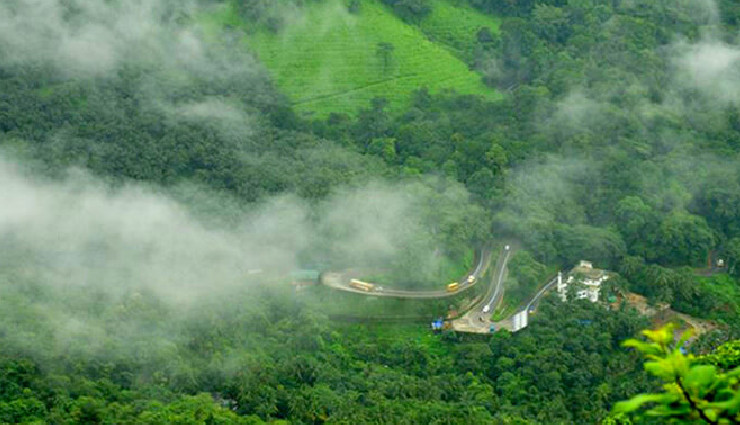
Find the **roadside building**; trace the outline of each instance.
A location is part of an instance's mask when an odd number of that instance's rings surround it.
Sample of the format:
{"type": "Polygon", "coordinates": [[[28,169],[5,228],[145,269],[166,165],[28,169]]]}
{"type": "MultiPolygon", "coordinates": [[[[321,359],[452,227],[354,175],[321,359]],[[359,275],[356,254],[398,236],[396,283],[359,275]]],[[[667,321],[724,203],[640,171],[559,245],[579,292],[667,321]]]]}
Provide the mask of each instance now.
{"type": "Polygon", "coordinates": [[[581,260],[578,266],[574,267],[564,279],[562,273],[558,273],[557,292],[563,301],[567,301],[567,291],[569,286],[575,286],[575,299],[587,299],[592,302],[598,302],[600,294],[601,286],[610,276],[605,270],[594,268],[590,261],[581,260]]]}

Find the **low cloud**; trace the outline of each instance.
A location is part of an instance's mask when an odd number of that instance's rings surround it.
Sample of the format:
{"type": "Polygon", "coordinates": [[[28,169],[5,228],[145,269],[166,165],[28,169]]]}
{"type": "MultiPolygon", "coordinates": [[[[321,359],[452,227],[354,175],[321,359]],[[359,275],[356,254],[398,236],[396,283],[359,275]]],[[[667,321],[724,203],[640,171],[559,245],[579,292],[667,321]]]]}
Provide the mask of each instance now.
{"type": "MultiPolygon", "coordinates": [[[[186,206],[171,196],[138,185],[110,188],[81,171],[71,171],[62,181],[45,181],[32,177],[20,166],[0,156],[0,199],[4,200],[0,214],[0,254],[2,261],[45,285],[95,288],[114,293],[124,293],[144,289],[174,302],[192,303],[203,295],[247,284],[253,270],[263,270],[273,275],[283,275],[309,261],[339,267],[384,265],[398,256],[428,260],[440,247],[440,239],[434,237],[432,227],[445,222],[455,225],[464,215],[438,217],[438,213],[430,210],[430,203],[442,202],[457,205],[466,200],[466,192],[454,184],[443,195],[420,182],[407,184],[368,183],[365,187],[340,189],[323,201],[312,205],[292,195],[277,196],[257,205],[245,205],[226,199],[222,202],[205,194],[188,197],[194,202],[209,202],[210,206],[186,206]],[[224,205],[219,213],[226,220],[209,220],[205,209],[218,210],[214,205],[224,205]]],[[[188,198],[180,193],[178,199],[188,198]]]]}
{"type": "Polygon", "coordinates": [[[283,270],[295,267],[295,255],[306,243],[305,211],[290,198],[278,198],[245,216],[241,225],[234,229],[216,229],[207,227],[192,217],[183,206],[170,199],[134,185],[115,190],[107,189],[80,172],[74,172],[63,182],[46,183],[30,179],[5,160],[0,164],[0,196],[4,201],[0,214],[0,232],[3,236],[4,253],[26,252],[23,260],[38,280],[53,285],[75,285],[109,289],[114,292],[140,287],[148,289],[169,299],[187,301],[201,293],[240,284],[250,269],[266,269],[283,270]]]}
{"type": "MultiPolygon", "coordinates": [[[[123,62],[136,58],[170,55],[199,56],[201,48],[187,29],[175,30],[166,2],[158,0],[140,0],[105,2],[86,0],[63,1],[59,0],[9,0],[0,4],[0,51],[5,63],[49,62],[67,75],[93,75],[109,72],[123,62]],[[165,41],[170,49],[165,49],[165,41]]],[[[181,10],[192,10],[192,2],[183,2],[181,10]]]]}
{"type": "Polygon", "coordinates": [[[678,78],[689,86],[697,89],[706,95],[725,103],[738,103],[740,99],[740,47],[717,41],[709,40],[694,44],[682,44],[677,47],[681,53],[676,62],[679,69],[678,78]]]}
{"type": "Polygon", "coordinates": [[[252,135],[257,125],[255,118],[249,115],[242,107],[232,100],[213,97],[206,97],[200,101],[184,103],[175,106],[160,103],[161,109],[176,119],[202,124],[216,128],[222,136],[228,140],[238,140],[252,135]]]}

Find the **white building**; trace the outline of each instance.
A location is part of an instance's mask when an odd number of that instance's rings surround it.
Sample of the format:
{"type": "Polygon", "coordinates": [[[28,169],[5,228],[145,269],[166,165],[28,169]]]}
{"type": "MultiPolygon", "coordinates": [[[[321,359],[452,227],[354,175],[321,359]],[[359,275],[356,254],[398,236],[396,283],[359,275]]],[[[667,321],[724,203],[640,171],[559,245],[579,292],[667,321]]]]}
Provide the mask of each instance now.
{"type": "Polygon", "coordinates": [[[528,326],[528,310],[524,310],[512,316],[512,327],[510,331],[515,332],[524,328],[528,326]]]}
{"type": "Polygon", "coordinates": [[[594,268],[590,261],[581,260],[578,266],[573,268],[564,281],[562,273],[558,272],[557,291],[563,301],[566,301],[567,297],[566,293],[569,285],[576,284],[576,299],[587,299],[592,302],[597,302],[599,299],[601,284],[607,280],[609,276],[604,270],[594,268]]]}

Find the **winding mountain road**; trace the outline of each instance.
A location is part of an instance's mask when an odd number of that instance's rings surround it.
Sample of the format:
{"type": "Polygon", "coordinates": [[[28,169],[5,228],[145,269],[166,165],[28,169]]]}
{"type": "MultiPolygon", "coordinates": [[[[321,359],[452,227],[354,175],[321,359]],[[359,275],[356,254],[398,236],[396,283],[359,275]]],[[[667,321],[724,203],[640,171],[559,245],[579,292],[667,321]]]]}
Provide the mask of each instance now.
{"type": "Polygon", "coordinates": [[[500,253],[493,271],[489,288],[482,300],[460,318],[452,321],[452,327],[456,330],[466,332],[489,333],[492,325],[497,328],[496,324],[490,320],[492,314],[501,302],[504,294],[504,284],[506,276],[507,264],[517,247],[512,243],[508,241],[500,253]]]}
{"type": "Polygon", "coordinates": [[[536,305],[539,301],[539,300],[545,292],[551,288],[557,281],[557,276],[550,281],[531,299],[526,306],[525,310],[529,311],[533,305],[537,306],[536,305]]]}
{"type": "MultiPolygon", "coordinates": [[[[557,277],[553,278],[536,293],[528,302],[523,309],[499,321],[492,321],[491,317],[493,313],[500,305],[503,300],[505,289],[504,283],[506,279],[508,262],[512,257],[518,248],[517,242],[510,241],[505,243],[499,254],[492,271],[490,283],[484,295],[462,316],[449,322],[453,330],[464,332],[481,333],[489,333],[499,329],[516,330],[522,328],[513,323],[518,312],[528,312],[557,281],[557,277]]],[[[455,296],[473,287],[475,284],[467,284],[467,277],[471,274],[476,277],[476,283],[489,267],[492,255],[492,251],[489,247],[476,251],[477,260],[476,267],[458,281],[460,290],[452,292],[446,290],[428,291],[408,291],[386,288],[369,292],[354,288],[349,285],[351,279],[360,277],[361,273],[350,271],[335,273],[325,273],[321,279],[321,283],[334,289],[366,295],[405,298],[429,299],[455,296]]]]}
{"type": "MultiPolygon", "coordinates": [[[[321,278],[321,283],[334,289],[366,295],[385,297],[426,299],[451,297],[468,290],[474,286],[490,265],[491,250],[488,246],[476,251],[476,265],[470,272],[463,276],[457,281],[459,284],[459,289],[452,292],[446,290],[446,283],[443,290],[425,291],[416,291],[398,290],[385,287],[381,290],[377,290],[369,292],[360,290],[349,285],[352,278],[360,278],[359,273],[351,271],[335,272],[328,272],[323,274],[321,278]],[[475,276],[475,282],[471,284],[466,283],[469,275],[475,276]]],[[[376,284],[376,289],[380,286],[376,284]]]]}

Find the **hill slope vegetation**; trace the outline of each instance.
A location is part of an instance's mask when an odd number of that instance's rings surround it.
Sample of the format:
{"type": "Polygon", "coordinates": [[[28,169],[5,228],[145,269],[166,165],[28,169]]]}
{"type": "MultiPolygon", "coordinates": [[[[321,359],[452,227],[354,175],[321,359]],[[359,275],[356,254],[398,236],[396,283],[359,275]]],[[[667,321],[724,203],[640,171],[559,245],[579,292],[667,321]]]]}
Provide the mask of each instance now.
{"type": "MultiPolygon", "coordinates": [[[[256,52],[259,59],[270,71],[277,85],[293,100],[296,111],[300,113],[312,112],[317,116],[325,116],[332,112],[353,114],[375,97],[386,97],[392,110],[398,110],[408,104],[409,94],[420,87],[427,87],[433,94],[449,88],[461,94],[477,94],[496,99],[496,91],[484,85],[479,75],[473,71],[446,46],[465,45],[466,40],[456,41],[473,27],[451,23],[466,22],[468,16],[481,16],[469,9],[458,8],[439,1],[444,8],[426,18],[422,24],[424,31],[415,25],[405,23],[377,0],[362,0],[356,13],[350,13],[344,1],[328,0],[306,5],[297,16],[291,18],[276,32],[258,31],[248,37],[248,43],[256,52]],[[436,36],[444,45],[429,40],[425,32],[436,36]],[[466,14],[457,19],[456,10],[466,14]]],[[[475,32],[466,35],[472,40],[475,32]]]]}

